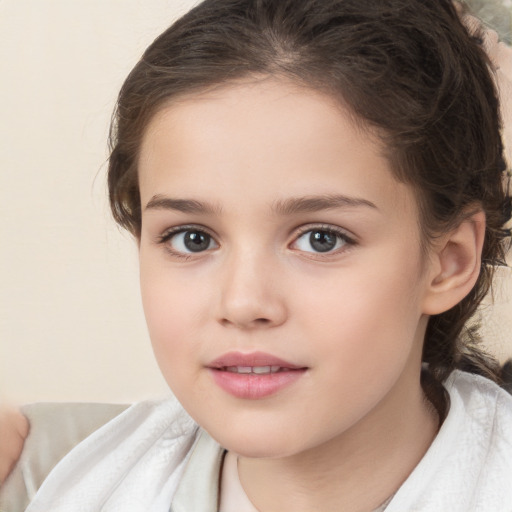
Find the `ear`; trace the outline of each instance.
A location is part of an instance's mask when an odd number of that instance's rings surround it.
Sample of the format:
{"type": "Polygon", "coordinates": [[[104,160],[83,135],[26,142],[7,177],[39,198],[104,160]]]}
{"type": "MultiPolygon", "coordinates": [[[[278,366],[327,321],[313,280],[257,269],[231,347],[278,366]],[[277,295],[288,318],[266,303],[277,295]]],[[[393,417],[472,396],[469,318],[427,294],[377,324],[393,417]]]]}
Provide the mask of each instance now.
{"type": "Polygon", "coordinates": [[[448,310],[460,302],[471,290],[475,284],[480,273],[481,257],[486,225],[484,211],[479,211],[467,218],[454,229],[441,237],[439,241],[431,251],[427,272],[427,288],[423,303],[423,313],[429,315],[439,314],[448,310]]]}

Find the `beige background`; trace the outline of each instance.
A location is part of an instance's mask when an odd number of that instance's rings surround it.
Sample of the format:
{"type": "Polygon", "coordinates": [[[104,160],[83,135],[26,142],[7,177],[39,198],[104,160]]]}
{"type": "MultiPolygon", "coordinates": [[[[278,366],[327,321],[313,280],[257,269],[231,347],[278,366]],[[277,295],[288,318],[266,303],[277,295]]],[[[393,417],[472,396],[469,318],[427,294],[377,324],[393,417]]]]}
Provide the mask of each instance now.
{"type": "Polygon", "coordinates": [[[106,140],[110,116],[121,83],[146,46],[179,15],[192,5],[192,0],[0,0],[0,325],[0,396],[19,401],[44,400],[97,400],[130,401],[161,393],[166,389],[152,356],[139,300],[136,252],[132,239],[118,231],[110,217],[105,198],[105,178],[106,140]]]}
{"type": "MultiPolygon", "coordinates": [[[[166,387],[153,360],[139,300],[136,249],[130,237],[118,231],[110,217],[105,198],[105,176],[106,142],[109,120],[117,92],[124,78],[144,49],[174,18],[194,4],[189,0],[0,0],[0,321],[0,397],[20,402],[43,400],[131,401],[166,393],[166,387]]],[[[502,357],[512,353],[509,334],[512,330],[512,306],[505,291],[491,310],[493,314],[487,325],[491,348],[502,357]]],[[[511,283],[510,271],[504,271],[502,282],[511,283]]]]}

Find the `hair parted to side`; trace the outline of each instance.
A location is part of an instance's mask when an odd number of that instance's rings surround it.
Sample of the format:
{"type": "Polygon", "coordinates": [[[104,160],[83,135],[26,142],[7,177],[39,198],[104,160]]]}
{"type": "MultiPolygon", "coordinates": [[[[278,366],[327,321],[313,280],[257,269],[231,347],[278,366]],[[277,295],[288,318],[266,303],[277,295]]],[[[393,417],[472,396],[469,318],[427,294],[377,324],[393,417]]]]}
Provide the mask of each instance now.
{"type": "Polygon", "coordinates": [[[511,215],[502,177],[504,170],[498,100],[488,60],[476,37],[469,35],[461,23],[451,2],[445,0],[205,0],[176,22],[154,41],[129,75],[120,92],[111,130],[108,181],[112,211],[117,222],[138,237],[141,229],[141,208],[137,174],[138,155],[145,129],[155,113],[178,97],[251,76],[280,76],[331,95],[349,108],[363,125],[379,135],[396,178],[412,186],[418,198],[425,247],[438,234],[456,226],[470,212],[481,208],[485,212],[487,224],[480,276],[471,293],[453,309],[430,318],[424,346],[424,361],[429,363],[430,374],[440,383],[456,367],[498,378],[491,362],[478,347],[476,331],[466,326],[489,289],[495,266],[504,264],[504,239],[508,233],[503,227],[511,215]]]}

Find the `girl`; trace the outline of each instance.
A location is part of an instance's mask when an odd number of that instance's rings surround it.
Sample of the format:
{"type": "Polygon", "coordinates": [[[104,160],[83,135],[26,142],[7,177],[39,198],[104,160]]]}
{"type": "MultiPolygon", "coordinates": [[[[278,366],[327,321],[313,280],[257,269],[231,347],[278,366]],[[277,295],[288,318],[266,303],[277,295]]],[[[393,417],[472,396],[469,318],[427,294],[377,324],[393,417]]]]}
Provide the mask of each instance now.
{"type": "MultiPolygon", "coordinates": [[[[147,50],[121,89],[112,130],[108,180],[113,216],[135,236],[139,247],[142,297],[154,351],[165,378],[179,401],[135,404],[83,441],[54,468],[26,510],[31,511],[128,510],[176,511],[508,511],[512,502],[512,398],[492,381],[499,381],[495,366],[478,350],[476,330],[467,326],[490,285],[494,267],[503,264],[510,212],[496,89],[478,34],[469,36],[451,2],[416,0],[205,0],[166,31],[147,50]]],[[[20,474],[31,474],[30,449],[19,460],[20,474]]]]}

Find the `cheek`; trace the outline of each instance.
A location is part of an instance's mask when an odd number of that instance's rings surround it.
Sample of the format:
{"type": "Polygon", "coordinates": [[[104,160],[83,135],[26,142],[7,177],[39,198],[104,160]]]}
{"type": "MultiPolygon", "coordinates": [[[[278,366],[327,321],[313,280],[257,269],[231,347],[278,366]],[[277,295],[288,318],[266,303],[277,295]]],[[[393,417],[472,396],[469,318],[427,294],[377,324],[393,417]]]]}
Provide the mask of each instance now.
{"type": "Polygon", "coordinates": [[[308,337],[314,368],[318,368],[319,389],[328,390],[327,394],[317,393],[317,399],[334,400],[347,425],[361,417],[371,410],[394,385],[412,360],[417,360],[421,352],[422,329],[418,328],[420,317],[415,290],[406,279],[392,279],[387,275],[368,272],[366,277],[344,277],[343,285],[332,283],[326,291],[324,302],[310,301],[303,304],[301,331],[309,333],[308,337]]]}
{"type": "Polygon", "coordinates": [[[195,334],[201,322],[201,304],[203,300],[199,291],[192,286],[187,286],[180,282],[180,278],[167,270],[160,269],[158,263],[151,265],[141,259],[141,272],[140,277],[142,301],[149,333],[156,359],[167,382],[172,386],[172,379],[179,376],[183,370],[190,367],[187,362],[196,349],[195,343],[198,338],[195,334]]]}
{"type": "Polygon", "coordinates": [[[342,361],[347,371],[355,370],[366,364],[375,367],[395,361],[400,365],[416,341],[418,324],[421,316],[421,283],[418,277],[418,266],[414,261],[408,264],[396,265],[396,261],[405,261],[394,257],[386,260],[383,254],[380,265],[370,265],[366,262],[357,268],[353,267],[347,272],[343,272],[323,284],[320,292],[313,295],[297,289],[292,296],[306,298],[298,307],[303,312],[297,316],[301,319],[303,331],[311,333],[316,331],[321,339],[315,351],[319,359],[325,360],[330,352],[333,365],[338,364],[342,361]]]}

